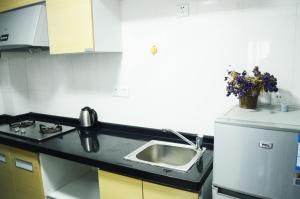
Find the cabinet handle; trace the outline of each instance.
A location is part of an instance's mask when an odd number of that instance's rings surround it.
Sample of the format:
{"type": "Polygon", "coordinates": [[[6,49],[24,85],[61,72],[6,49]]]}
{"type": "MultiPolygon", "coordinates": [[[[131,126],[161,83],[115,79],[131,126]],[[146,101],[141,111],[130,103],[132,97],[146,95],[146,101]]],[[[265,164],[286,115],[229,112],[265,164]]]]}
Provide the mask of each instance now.
{"type": "Polygon", "coordinates": [[[6,156],[5,155],[0,153],[0,163],[6,163],[6,156]]]}
{"type": "Polygon", "coordinates": [[[16,168],[18,168],[28,171],[33,172],[33,164],[29,162],[23,160],[17,159],[16,160],[16,168]]]}

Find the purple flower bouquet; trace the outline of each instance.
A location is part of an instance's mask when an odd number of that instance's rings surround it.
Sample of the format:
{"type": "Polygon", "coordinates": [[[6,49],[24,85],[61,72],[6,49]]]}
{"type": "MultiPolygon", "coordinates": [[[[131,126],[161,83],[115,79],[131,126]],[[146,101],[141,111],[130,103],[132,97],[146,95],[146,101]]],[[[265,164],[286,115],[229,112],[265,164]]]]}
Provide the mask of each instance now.
{"type": "Polygon", "coordinates": [[[277,80],[274,76],[267,72],[262,74],[259,70],[259,66],[255,66],[253,70],[253,76],[248,75],[246,71],[239,73],[235,71],[229,71],[227,76],[224,78],[227,83],[227,87],[226,88],[227,92],[227,96],[233,95],[237,97],[240,101],[240,107],[243,108],[255,109],[257,105],[257,100],[259,95],[264,92],[278,92],[277,84],[277,80]]]}

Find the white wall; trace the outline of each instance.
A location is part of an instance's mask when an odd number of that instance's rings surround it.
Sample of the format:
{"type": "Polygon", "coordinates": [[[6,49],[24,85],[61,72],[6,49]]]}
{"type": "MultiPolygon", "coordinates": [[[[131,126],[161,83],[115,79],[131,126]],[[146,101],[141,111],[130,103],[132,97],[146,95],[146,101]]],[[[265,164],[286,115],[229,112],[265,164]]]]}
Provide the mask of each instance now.
{"type": "Polygon", "coordinates": [[[187,132],[205,134],[213,134],[213,123],[215,118],[239,101],[233,98],[226,98],[224,77],[230,64],[237,70],[250,69],[255,65],[259,65],[263,71],[269,71],[278,77],[279,85],[289,95],[289,101],[294,104],[300,105],[300,89],[298,82],[300,58],[300,18],[299,14],[300,10],[300,0],[122,0],[123,32],[123,54],[113,53],[49,56],[47,52],[30,54],[26,53],[5,53],[0,61],[2,101],[0,108],[2,113],[17,114],[30,111],[74,117],[78,116],[81,107],[88,105],[96,109],[101,121],[157,128],[171,128],[187,132]],[[190,6],[190,17],[177,18],[177,5],[182,2],[188,2],[190,6]],[[128,98],[113,97],[113,90],[117,87],[128,87],[130,94],[128,98]],[[158,46],[158,52],[156,56],[151,55],[149,50],[152,45],[158,46]]]}
{"type": "Polygon", "coordinates": [[[9,54],[9,57],[7,54],[3,54],[0,60],[0,77],[1,93],[0,108],[1,114],[5,113],[6,114],[12,114],[24,113],[30,111],[29,101],[29,97],[28,92],[29,92],[29,88],[27,84],[27,77],[26,64],[24,58],[25,57],[18,54],[9,54]]]}

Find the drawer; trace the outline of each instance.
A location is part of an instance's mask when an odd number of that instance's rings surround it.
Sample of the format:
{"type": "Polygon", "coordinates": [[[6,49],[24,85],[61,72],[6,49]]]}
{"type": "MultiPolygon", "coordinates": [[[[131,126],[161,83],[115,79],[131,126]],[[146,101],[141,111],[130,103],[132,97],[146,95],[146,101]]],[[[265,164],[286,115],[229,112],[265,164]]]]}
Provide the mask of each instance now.
{"type": "Polygon", "coordinates": [[[8,147],[4,145],[0,145],[0,175],[7,173],[10,171],[11,164],[11,160],[9,148],[8,147]]]}
{"type": "Polygon", "coordinates": [[[135,179],[119,175],[108,172],[102,171],[100,169],[99,173],[100,197],[102,199],[123,199],[129,197],[127,198],[134,199],[142,199],[143,197],[142,189],[143,189],[142,185],[142,181],[140,180],[135,179]]]}
{"type": "Polygon", "coordinates": [[[143,193],[144,199],[200,199],[198,193],[194,193],[177,189],[174,188],[161,185],[147,182],[143,182],[143,193]]]}
{"type": "Polygon", "coordinates": [[[16,198],[21,198],[23,199],[28,198],[33,198],[37,199],[42,198],[39,196],[43,196],[43,190],[41,176],[38,154],[18,149],[13,149],[12,158],[12,172],[14,177],[16,196],[16,198]],[[20,196],[17,195],[20,194],[20,196]]]}

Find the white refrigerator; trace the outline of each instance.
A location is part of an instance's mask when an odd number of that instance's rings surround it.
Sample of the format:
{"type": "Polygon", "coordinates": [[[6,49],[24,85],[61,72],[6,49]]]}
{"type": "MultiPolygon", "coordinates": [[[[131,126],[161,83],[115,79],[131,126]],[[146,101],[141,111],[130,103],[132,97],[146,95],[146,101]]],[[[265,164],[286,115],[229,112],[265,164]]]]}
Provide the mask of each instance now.
{"type": "Polygon", "coordinates": [[[231,198],[250,199],[300,199],[300,109],[295,107],[291,108],[290,112],[280,112],[278,107],[274,106],[259,107],[257,110],[248,110],[235,107],[222,117],[217,119],[215,123],[214,163],[213,178],[213,199],[227,199],[231,198]]]}

